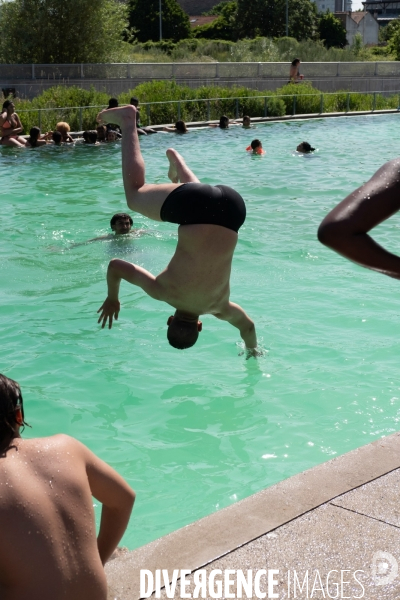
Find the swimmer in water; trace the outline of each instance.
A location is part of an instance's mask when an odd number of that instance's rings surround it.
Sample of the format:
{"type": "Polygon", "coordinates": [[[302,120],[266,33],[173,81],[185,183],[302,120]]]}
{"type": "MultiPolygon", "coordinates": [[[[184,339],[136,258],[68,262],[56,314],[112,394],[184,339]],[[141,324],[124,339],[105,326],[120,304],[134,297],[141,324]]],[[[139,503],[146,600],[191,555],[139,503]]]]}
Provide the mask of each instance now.
{"type": "Polygon", "coordinates": [[[296,149],[297,152],[304,154],[308,154],[316,150],[312,147],[308,142],[304,141],[298,145],[296,149]]]}
{"type": "Polygon", "coordinates": [[[133,220],[131,216],[125,213],[117,213],[110,219],[110,227],[114,233],[105,235],[90,239],[84,242],[73,244],[68,248],[73,248],[97,241],[110,240],[120,238],[123,236],[129,237],[138,236],[148,233],[148,230],[132,229],[133,224],[133,220]]]}
{"type": "Polygon", "coordinates": [[[386,163],[373,175],[371,179],[351,193],[326,216],[319,227],[318,234],[319,241],[343,256],[360,265],[400,280],[400,257],[390,252],[377,243],[369,234],[372,229],[399,211],[400,207],[400,157],[386,163]]]}
{"type": "Polygon", "coordinates": [[[99,121],[111,121],[120,124],[122,131],[122,170],[126,199],[130,209],[156,221],[165,221],[178,224],[178,241],[175,253],[167,267],[157,276],[136,265],[117,259],[110,261],[107,274],[108,296],[99,310],[100,315],[98,322],[110,328],[120,312],[119,289],[122,279],[140,287],[152,298],[165,302],[176,309],[174,314],[168,318],[168,341],[174,347],[180,349],[188,348],[194,345],[202,328],[199,318],[200,314],[210,314],[237,327],[246,346],[248,356],[259,356],[254,323],[241,307],[229,301],[229,284],[232,259],[238,236],[238,231],[245,219],[246,211],[244,202],[240,195],[229,187],[202,184],[188,167],[178,152],[171,148],[166,151],[170,163],[168,176],[173,183],[161,184],[145,184],[145,167],[136,130],[136,110],[132,105],[119,108],[102,111],[98,116],[99,121]]]}
{"type": "Polygon", "coordinates": [[[254,139],[256,140],[252,140],[251,145],[246,148],[246,151],[250,152],[253,154],[261,155],[265,154],[265,152],[262,147],[262,142],[258,139],[254,139]]]}
{"type": "Polygon", "coordinates": [[[104,566],[115,550],[128,524],[135,497],[134,492],[119,474],[78,441],[64,434],[44,438],[22,439],[20,433],[25,425],[23,401],[19,384],[0,373],[0,524],[1,540],[0,563],[0,596],[2,600],[53,600],[57,599],[72,600],[107,600],[107,585],[104,566]],[[96,537],[95,519],[92,495],[103,504],[99,532],[96,537]]]}

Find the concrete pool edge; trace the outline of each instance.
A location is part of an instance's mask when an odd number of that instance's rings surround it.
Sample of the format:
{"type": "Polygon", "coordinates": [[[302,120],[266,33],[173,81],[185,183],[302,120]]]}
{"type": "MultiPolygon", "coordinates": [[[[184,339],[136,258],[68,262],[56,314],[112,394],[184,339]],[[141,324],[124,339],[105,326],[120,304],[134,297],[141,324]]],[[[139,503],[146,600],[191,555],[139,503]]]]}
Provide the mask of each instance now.
{"type": "Polygon", "coordinates": [[[153,572],[157,569],[167,569],[171,574],[174,569],[194,571],[289,522],[311,511],[341,495],[376,479],[400,467],[400,431],[366,445],[286,479],[219,511],[205,517],[135,550],[120,556],[108,564],[106,568],[110,598],[124,600],[140,598],[139,589],[140,569],[147,569],[153,572]]]}
{"type": "MultiPolygon", "coordinates": [[[[395,109],[385,109],[362,111],[334,112],[330,113],[309,113],[301,114],[265,117],[251,117],[251,123],[253,124],[275,122],[284,122],[289,121],[327,118],[338,117],[371,116],[369,115],[383,115],[400,113],[400,108],[395,109]]],[[[185,123],[189,129],[204,128],[211,124],[214,125],[219,123],[219,120],[213,120],[211,121],[189,122],[185,123]]],[[[150,127],[157,131],[161,131],[165,127],[173,127],[176,123],[167,123],[169,124],[157,125],[150,125],[150,127]]],[[[231,125],[234,125],[233,121],[240,126],[240,118],[236,119],[231,119],[231,125]]]]}

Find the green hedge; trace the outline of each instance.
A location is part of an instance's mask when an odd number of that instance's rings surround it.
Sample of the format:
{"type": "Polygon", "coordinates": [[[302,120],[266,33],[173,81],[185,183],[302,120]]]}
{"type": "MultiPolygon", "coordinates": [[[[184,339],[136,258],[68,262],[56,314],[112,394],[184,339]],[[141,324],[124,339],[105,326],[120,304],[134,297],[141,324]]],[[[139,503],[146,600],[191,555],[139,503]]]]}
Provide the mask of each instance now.
{"type": "MultiPolygon", "coordinates": [[[[173,81],[156,81],[148,83],[144,83],[129,91],[119,95],[118,99],[121,105],[129,103],[131,96],[137,96],[142,104],[141,119],[143,125],[173,123],[180,118],[186,122],[216,120],[224,113],[230,118],[246,115],[253,117],[293,115],[293,111],[297,114],[319,113],[322,107],[324,112],[364,111],[397,108],[400,103],[398,94],[387,96],[380,95],[342,92],[331,94],[322,93],[307,82],[299,84],[288,84],[272,92],[266,92],[267,98],[260,98],[263,92],[243,87],[226,88],[214,86],[203,86],[195,89],[177,84],[173,81]],[[203,103],[198,99],[209,99],[203,103]]],[[[68,121],[73,132],[81,129],[92,129],[96,124],[96,116],[100,109],[107,106],[109,95],[92,89],[84,90],[76,87],[54,86],[31,101],[15,98],[15,105],[27,134],[33,125],[39,125],[43,131],[53,130],[58,121],[68,121]],[[50,111],[44,109],[55,109],[50,111]]]]}

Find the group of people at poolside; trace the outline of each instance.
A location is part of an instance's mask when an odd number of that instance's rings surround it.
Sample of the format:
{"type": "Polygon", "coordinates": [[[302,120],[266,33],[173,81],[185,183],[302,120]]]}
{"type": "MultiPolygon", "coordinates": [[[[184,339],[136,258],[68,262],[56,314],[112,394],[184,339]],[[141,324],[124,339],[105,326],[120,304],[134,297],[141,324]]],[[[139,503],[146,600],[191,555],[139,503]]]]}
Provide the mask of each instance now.
{"type": "MultiPolygon", "coordinates": [[[[117,473],[76,440],[64,435],[41,439],[23,440],[19,432],[25,424],[22,394],[16,382],[0,374],[0,528],[3,543],[0,549],[0,593],[3,600],[42,599],[106,600],[107,589],[103,566],[115,548],[127,525],[134,501],[134,492],[117,473]],[[91,494],[103,503],[100,530],[96,540],[91,494]]],[[[101,325],[111,327],[120,312],[119,289],[122,279],[140,287],[152,298],[168,303],[176,310],[168,319],[168,340],[176,349],[188,348],[195,343],[202,328],[201,314],[210,314],[233,325],[239,330],[249,356],[259,356],[254,323],[240,306],[229,301],[229,285],[232,259],[240,228],[245,221],[246,207],[240,194],[225,185],[203,185],[173,148],[167,150],[170,183],[150,184],[145,182],[145,167],[138,140],[137,111],[133,105],[105,110],[98,115],[99,122],[116,124],[122,132],[122,172],[126,198],[129,208],[153,220],[178,224],[178,241],[174,256],[164,270],[157,277],[139,266],[115,259],[110,262],[107,273],[108,295],[98,312],[101,325]]],[[[324,218],[317,232],[321,242],[354,262],[400,280],[400,258],[375,242],[369,231],[400,209],[400,158],[385,164],[364,184],[349,195],[324,218]]],[[[128,233],[132,225],[130,217],[122,212],[114,221],[116,234],[128,233]]]]}

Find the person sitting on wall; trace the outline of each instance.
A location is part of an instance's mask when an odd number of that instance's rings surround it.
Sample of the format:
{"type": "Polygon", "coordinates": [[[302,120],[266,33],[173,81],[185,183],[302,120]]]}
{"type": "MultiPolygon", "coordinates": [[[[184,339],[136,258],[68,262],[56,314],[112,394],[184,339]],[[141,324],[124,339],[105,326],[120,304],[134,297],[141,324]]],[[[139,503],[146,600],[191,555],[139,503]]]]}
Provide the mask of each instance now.
{"type": "Polygon", "coordinates": [[[304,75],[300,74],[300,69],[299,71],[300,63],[301,63],[300,59],[297,58],[292,61],[290,68],[289,77],[289,82],[287,83],[299,83],[304,77],[304,75]]]}
{"type": "MultiPolygon", "coordinates": [[[[19,383],[0,373],[0,524],[1,540],[0,563],[0,594],[2,599],[62,600],[106,600],[108,596],[104,566],[115,550],[127,527],[135,499],[135,493],[119,474],[76,439],[63,434],[42,438],[22,439],[21,433],[26,425],[23,400],[19,383]],[[92,495],[102,504],[100,527],[97,537],[92,495]]],[[[51,428],[51,415],[48,415],[48,423],[51,428]]]]}
{"type": "Polygon", "coordinates": [[[60,132],[62,136],[62,142],[65,143],[72,143],[75,141],[74,140],[70,134],[70,125],[66,122],[58,122],[56,126],[56,130],[60,132]]]}
{"type": "Polygon", "coordinates": [[[15,106],[13,102],[7,99],[3,104],[0,116],[0,144],[4,146],[19,147],[25,147],[26,143],[26,139],[22,136],[23,128],[18,115],[15,111],[15,106]]]}
{"type": "Polygon", "coordinates": [[[136,97],[131,97],[130,102],[130,104],[136,108],[137,112],[136,111],[137,125],[137,131],[138,135],[146,135],[156,133],[158,132],[150,127],[145,127],[141,125],[140,120],[140,112],[139,99],[136,97]]]}
{"type": "MultiPolygon", "coordinates": [[[[120,105],[117,98],[113,97],[109,99],[107,109],[116,108],[120,105]]],[[[121,130],[120,127],[116,124],[114,124],[108,123],[106,126],[108,130],[112,130],[117,131],[121,134],[121,130]]]]}

